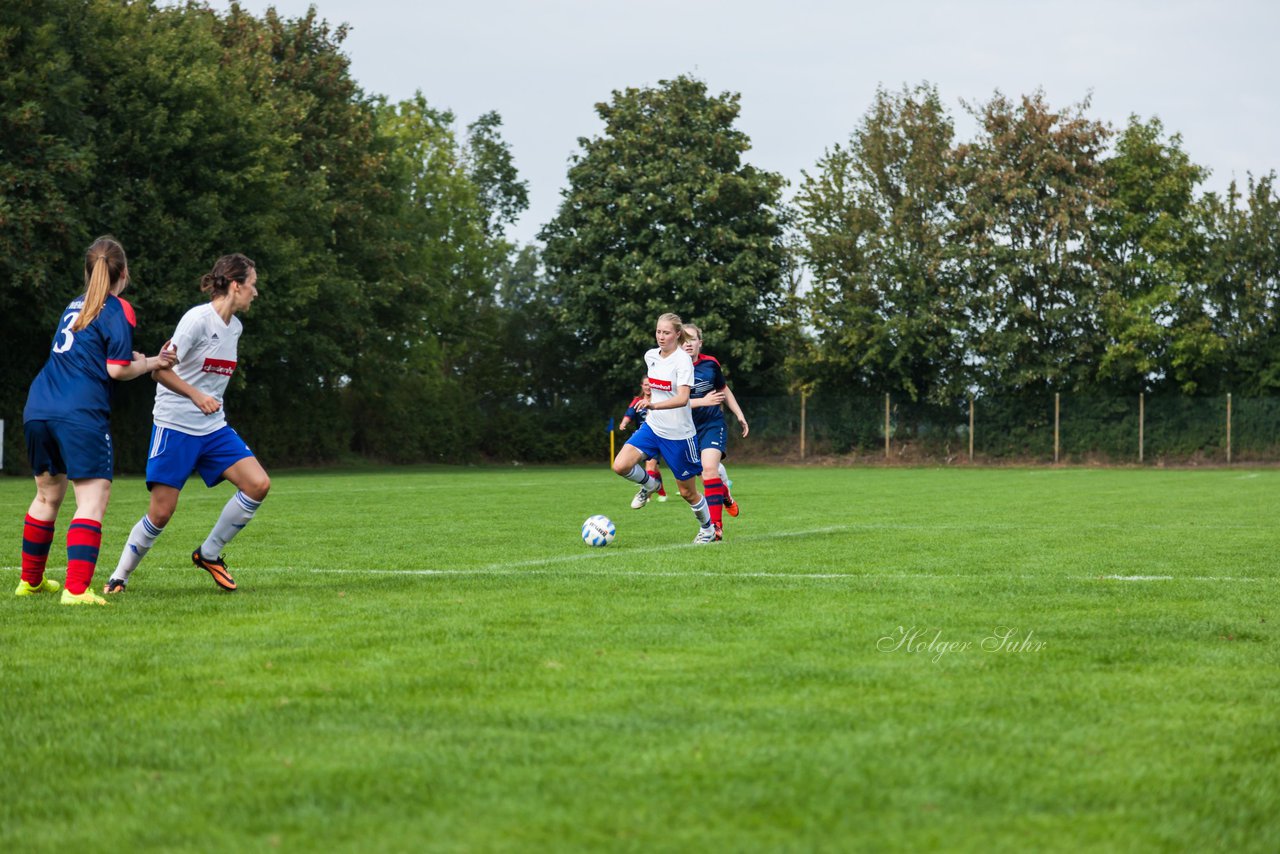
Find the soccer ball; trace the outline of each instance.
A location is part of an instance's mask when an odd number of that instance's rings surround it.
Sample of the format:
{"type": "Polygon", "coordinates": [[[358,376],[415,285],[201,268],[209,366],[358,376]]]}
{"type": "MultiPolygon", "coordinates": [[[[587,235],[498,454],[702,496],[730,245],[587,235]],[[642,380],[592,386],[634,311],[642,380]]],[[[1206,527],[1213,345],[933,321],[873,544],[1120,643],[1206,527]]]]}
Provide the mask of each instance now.
{"type": "Polygon", "coordinates": [[[582,525],[582,539],[589,545],[599,547],[607,546],[615,538],[616,529],[612,521],[605,516],[600,514],[589,517],[582,525]]]}

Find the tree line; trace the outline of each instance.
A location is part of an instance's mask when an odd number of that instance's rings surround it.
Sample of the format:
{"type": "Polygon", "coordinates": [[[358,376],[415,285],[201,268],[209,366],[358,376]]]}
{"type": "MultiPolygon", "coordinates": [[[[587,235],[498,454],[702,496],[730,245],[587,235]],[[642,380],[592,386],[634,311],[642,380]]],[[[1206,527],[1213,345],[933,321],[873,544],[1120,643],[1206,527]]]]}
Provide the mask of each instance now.
{"type": "MultiPolygon", "coordinates": [[[[1119,131],[1088,117],[1088,102],[1054,110],[1040,92],[965,106],[979,131],[963,141],[933,85],[880,91],[847,140],[832,145],[796,187],[747,161],[751,140],[736,126],[740,98],[687,76],[620,91],[595,106],[605,129],[579,141],[558,212],[531,245],[517,245],[505,233],[528,205],[496,112],[465,123],[419,94],[398,104],[358,86],[340,49],[346,33],[311,12],[298,18],[119,0],[15,0],[0,7],[0,327],[9,363],[0,377],[0,416],[17,428],[27,387],[43,362],[58,312],[81,288],[81,254],[93,236],[112,232],[129,250],[140,347],[153,351],[199,294],[195,283],[218,255],[240,250],[259,262],[261,296],[249,317],[227,407],[259,454],[282,465],[361,457],[399,462],[496,458],[535,461],[593,457],[606,421],[636,386],[656,315],[671,309],[697,321],[741,397],[815,388],[831,394],[885,393],[944,406],[972,395],[1033,399],[1051,392],[1272,394],[1280,381],[1276,304],[1280,267],[1280,206],[1271,172],[1219,194],[1201,190],[1207,175],[1157,119],[1133,118],[1119,131]]],[[[116,440],[122,468],[140,469],[151,400],[145,382],[118,389],[116,440]]],[[[21,429],[8,429],[6,468],[22,470],[21,429]]]]}

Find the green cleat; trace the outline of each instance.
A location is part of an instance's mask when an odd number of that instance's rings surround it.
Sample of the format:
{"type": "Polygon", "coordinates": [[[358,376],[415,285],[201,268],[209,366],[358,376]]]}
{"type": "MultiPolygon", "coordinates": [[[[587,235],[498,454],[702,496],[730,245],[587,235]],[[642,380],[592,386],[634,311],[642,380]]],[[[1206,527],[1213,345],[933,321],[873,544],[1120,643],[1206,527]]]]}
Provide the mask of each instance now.
{"type": "Polygon", "coordinates": [[[24,580],[20,581],[15,593],[16,596],[29,596],[41,593],[53,593],[58,591],[62,587],[59,583],[48,578],[44,578],[38,585],[31,585],[24,580]]]}
{"type": "Polygon", "coordinates": [[[106,600],[94,593],[91,589],[87,589],[81,594],[77,595],[64,588],[62,592],[61,604],[66,605],[102,605],[104,606],[109,604],[106,600]]]}

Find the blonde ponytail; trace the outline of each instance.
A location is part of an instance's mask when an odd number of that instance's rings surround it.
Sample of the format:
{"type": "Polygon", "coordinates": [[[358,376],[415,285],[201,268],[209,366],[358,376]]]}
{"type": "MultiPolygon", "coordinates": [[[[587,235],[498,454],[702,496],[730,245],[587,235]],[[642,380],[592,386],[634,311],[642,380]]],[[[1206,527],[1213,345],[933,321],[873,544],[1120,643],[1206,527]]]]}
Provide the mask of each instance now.
{"type": "Polygon", "coordinates": [[[126,274],[127,260],[122,246],[111,237],[100,237],[87,250],[85,258],[85,292],[83,306],[78,318],[70,328],[70,332],[78,332],[86,328],[101,312],[110,293],[126,274]]]}

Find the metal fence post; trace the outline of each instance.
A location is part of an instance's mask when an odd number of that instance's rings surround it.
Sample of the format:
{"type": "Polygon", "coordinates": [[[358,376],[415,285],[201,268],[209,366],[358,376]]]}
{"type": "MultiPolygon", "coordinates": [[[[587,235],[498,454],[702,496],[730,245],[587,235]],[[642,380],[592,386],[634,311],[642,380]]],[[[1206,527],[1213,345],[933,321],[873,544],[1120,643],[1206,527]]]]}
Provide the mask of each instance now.
{"type": "Polygon", "coordinates": [[[1231,426],[1232,418],[1232,396],[1229,392],[1227,395],[1226,426],[1226,456],[1227,464],[1230,465],[1232,461],[1231,426]]]}
{"type": "Polygon", "coordinates": [[[968,454],[969,462],[972,463],[974,455],[974,400],[972,395],[970,395],[969,402],[969,450],[968,454]]]}
{"type": "Polygon", "coordinates": [[[1060,453],[1060,393],[1055,393],[1054,433],[1054,463],[1058,464],[1060,453]]]}
{"type": "Polygon", "coordinates": [[[806,417],[807,395],[806,390],[802,387],[800,398],[800,445],[799,449],[800,457],[803,461],[806,455],[806,417]]]}
{"type": "Polygon", "coordinates": [[[1140,393],[1139,398],[1139,463],[1141,464],[1144,460],[1144,422],[1145,418],[1144,399],[1144,393],[1140,393]]]}
{"type": "Polygon", "coordinates": [[[886,461],[890,459],[890,393],[885,393],[885,425],[884,429],[885,437],[885,455],[886,461]]]}

